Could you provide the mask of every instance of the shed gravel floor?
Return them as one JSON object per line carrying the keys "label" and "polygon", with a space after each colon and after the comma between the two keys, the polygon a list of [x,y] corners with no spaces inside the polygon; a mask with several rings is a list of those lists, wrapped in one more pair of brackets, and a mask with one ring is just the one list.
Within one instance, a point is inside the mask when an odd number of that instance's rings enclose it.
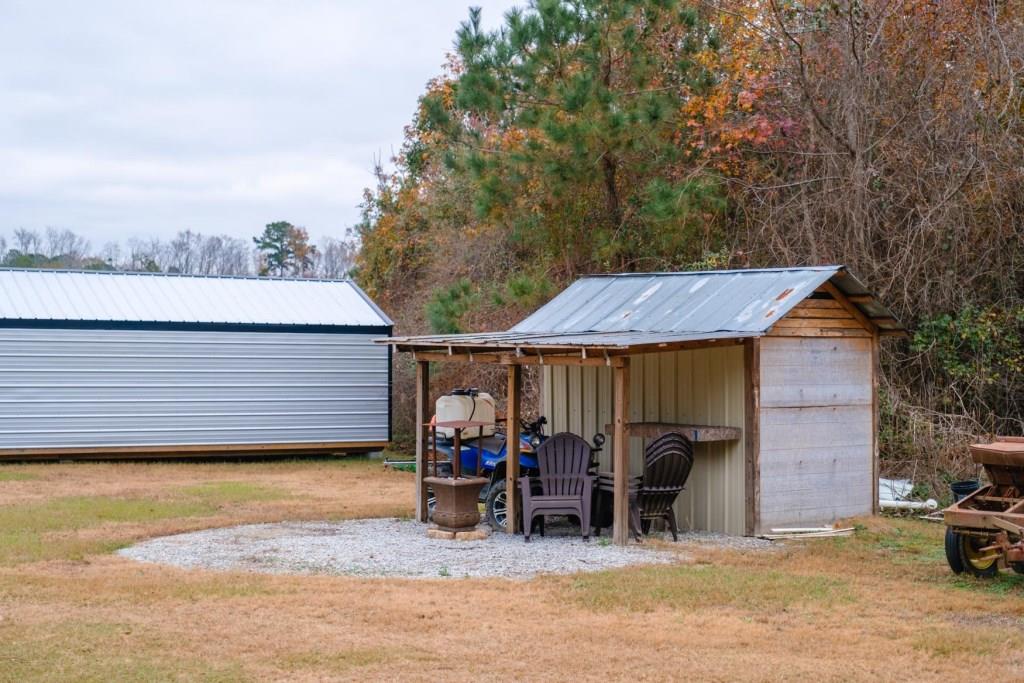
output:
{"label": "shed gravel floor", "polygon": [[426,525],[414,521],[395,519],[363,519],[337,522],[291,522],[251,525],[207,530],[153,539],[119,551],[120,555],[139,561],[189,568],[276,573],[334,574],[420,578],[502,577],[524,579],[540,574],[565,574],[644,564],[671,563],[686,559],[682,554],[657,550],[648,545],[612,546],[606,538],[583,542],[577,527],[551,525],[547,537],[534,536],[529,544],[522,537],[496,533],[482,541],[446,541],[426,538]]}

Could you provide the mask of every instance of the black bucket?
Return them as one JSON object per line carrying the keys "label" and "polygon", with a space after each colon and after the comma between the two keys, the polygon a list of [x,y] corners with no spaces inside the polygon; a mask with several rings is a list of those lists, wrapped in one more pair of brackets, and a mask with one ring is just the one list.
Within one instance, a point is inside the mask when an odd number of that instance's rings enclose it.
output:
{"label": "black bucket", "polygon": [[980,488],[980,480],[972,479],[974,480],[964,480],[953,482],[950,486],[952,492],[954,496],[955,501],[958,502],[962,500]]}

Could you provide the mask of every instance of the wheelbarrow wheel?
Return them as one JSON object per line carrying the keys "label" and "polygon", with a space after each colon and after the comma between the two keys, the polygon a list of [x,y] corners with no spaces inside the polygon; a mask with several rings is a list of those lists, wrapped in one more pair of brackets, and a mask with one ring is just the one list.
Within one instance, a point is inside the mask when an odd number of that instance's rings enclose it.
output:
{"label": "wheelbarrow wheel", "polygon": [[991,543],[991,539],[963,534],[958,534],[960,555],[964,570],[975,577],[984,578],[991,578],[997,575],[999,570],[998,564],[1000,553],[994,550],[982,550]]}
{"label": "wheelbarrow wheel", "polygon": [[960,541],[960,535],[954,532],[952,528],[947,527],[945,534],[945,555],[950,568],[955,574],[960,574],[964,572],[964,565],[961,558],[959,545]]}

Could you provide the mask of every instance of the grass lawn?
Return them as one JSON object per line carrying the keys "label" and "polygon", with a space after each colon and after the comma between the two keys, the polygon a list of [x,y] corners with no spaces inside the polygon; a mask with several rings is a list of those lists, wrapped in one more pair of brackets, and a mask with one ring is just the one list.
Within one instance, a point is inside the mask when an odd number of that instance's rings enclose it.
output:
{"label": "grass lawn", "polygon": [[517,679],[748,680],[963,679],[978,671],[992,681],[1024,678],[1024,577],[1007,573],[988,583],[953,576],[944,565],[940,525],[885,519],[858,520],[863,529],[854,537],[794,545],[778,553],[741,554],[688,545],[689,562],[673,566],[636,568],[518,582],[499,580],[389,580],[342,577],[269,576],[181,570],[126,561],[112,552],[139,539],[183,531],[249,522],[411,515],[411,474],[383,470],[378,460],[308,460],[281,462],[0,465],[0,681],[63,680],[500,680]]}

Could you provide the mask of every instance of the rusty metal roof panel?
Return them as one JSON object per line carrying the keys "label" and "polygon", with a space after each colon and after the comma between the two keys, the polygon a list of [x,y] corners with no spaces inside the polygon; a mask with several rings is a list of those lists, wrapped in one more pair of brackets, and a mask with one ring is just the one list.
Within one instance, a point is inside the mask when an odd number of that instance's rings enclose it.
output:
{"label": "rusty metal roof panel", "polygon": [[798,303],[843,269],[839,266],[818,267],[590,276],[580,279],[531,316],[511,329],[515,332],[647,332],[705,334],[740,331],[754,337],[765,332]]}

